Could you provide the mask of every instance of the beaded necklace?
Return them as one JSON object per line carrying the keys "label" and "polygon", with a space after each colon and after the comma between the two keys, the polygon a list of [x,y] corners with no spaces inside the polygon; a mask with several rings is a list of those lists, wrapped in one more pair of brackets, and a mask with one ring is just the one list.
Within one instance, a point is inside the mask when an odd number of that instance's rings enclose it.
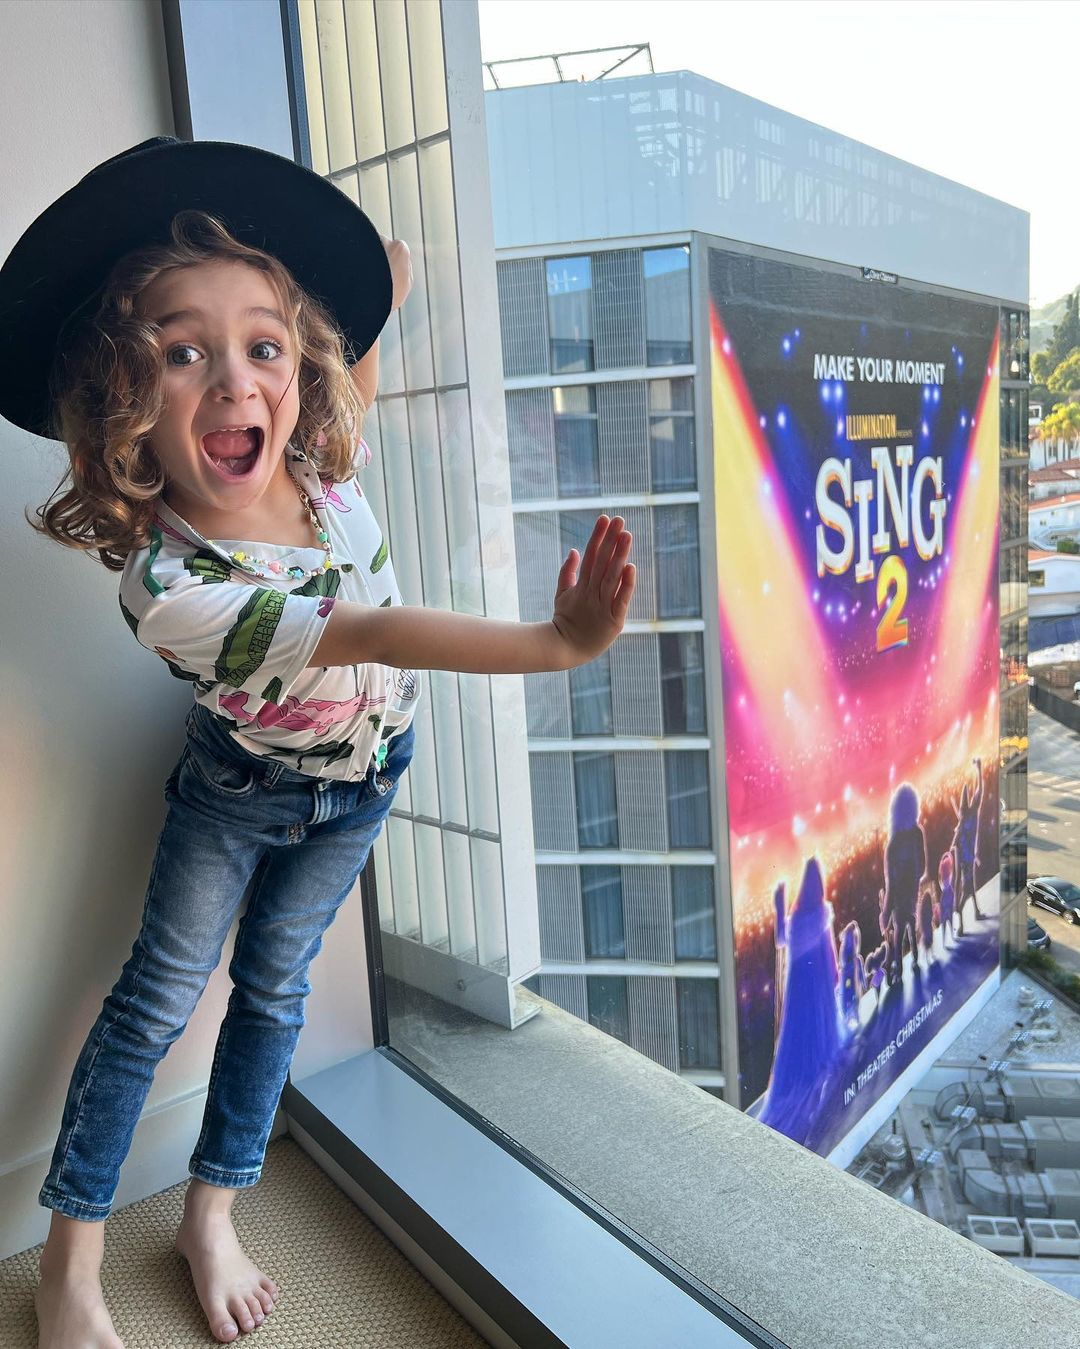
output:
{"label": "beaded necklace", "polygon": [[[306,569],[296,566],[286,568],[280,560],[264,560],[239,550],[230,552],[230,556],[238,566],[264,579],[269,579],[266,571],[257,569],[264,568],[274,574],[302,580],[314,577],[331,568],[333,564],[332,549],[327,532],[323,529],[306,491],[286,463],[286,470],[296,486],[302,502],[306,508],[317,535],[319,543],[326,555],[324,561],[315,568]],[[214,539],[207,541],[226,552]]]}

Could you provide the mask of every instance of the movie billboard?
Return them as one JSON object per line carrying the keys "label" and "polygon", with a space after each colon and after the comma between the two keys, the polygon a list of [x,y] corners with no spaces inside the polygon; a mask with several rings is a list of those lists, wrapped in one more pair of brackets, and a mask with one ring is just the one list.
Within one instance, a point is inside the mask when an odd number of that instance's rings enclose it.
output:
{"label": "movie billboard", "polygon": [[996,306],[909,288],[878,272],[864,279],[829,269],[709,249],[710,339],[722,684],[742,1107],[763,1122],[821,1154],[829,1154],[998,970],[998,328]]}

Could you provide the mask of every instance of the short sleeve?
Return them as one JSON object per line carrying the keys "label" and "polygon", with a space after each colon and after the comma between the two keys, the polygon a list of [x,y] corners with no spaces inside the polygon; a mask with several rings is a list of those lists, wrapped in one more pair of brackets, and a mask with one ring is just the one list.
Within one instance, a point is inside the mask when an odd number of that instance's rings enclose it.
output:
{"label": "short sleeve", "polygon": [[266,699],[273,684],[273,701],[279,701],[310,662],[335,603],[334,596],[287,593],[271,588],[216,578],[213,572],[184,574],[164,586],[134,588],[133,605],[126,605],[122,587],[121,605],[139,643],[160,656],[179,677],[198,678]]}

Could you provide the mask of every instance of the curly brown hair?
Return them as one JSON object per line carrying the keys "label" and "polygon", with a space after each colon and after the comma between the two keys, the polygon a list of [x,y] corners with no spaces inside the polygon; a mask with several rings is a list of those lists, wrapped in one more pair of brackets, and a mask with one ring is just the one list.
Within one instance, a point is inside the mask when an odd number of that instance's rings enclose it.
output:
{"label": "curly brown hair", "polygon": [[160,327],[136,313],[139,295],[165,270],[224,259],[242,261],[264,272],[279,295],[299,362],[299,417],[290,442],[304,450],[322,477],[345,483],[355,475],[358,438],[367,407],[349,368],[344,337],[327,308],[305,291],[276,256],[235,239],[221,220],[207,211],[180,210],[171,222],[169,242],[129,252],[109,272],[95,313],[63,344],[50,374],[51,435],[66,445],[71,465],[45,505],[35,512],[41,524],[26,516],[31,528],[69,547],[96,553],[108,570],[121,571],[130,552],[148,546],[156,503],[168,479],[146,438],[165,409],[165,362]]}

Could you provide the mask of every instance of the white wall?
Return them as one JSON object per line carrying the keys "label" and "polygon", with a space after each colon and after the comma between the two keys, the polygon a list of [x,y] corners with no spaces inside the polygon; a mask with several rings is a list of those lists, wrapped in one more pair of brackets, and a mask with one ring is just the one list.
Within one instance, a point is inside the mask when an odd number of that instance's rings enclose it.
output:
{"label": "white wall", "polygon": [[1062,472],[1060,476],[1052,481],[1031,481],[1030,486],[1030,501],[1035,502],[1041,502],[1080,490],[1080,470],[1070,472]]}
{"label": "white wall", "polygon": [[[138,930],[152,855],[164,816],[163,783],[180,750],[190,690],[133,641],[117,607],[117,577],[93,558],[35,535],[23,517],[45,501],[67,467],[64,449],[0,421],[0,557],[8,582],[0,596],[3,772],[0,776],[0,923],[0,1081],[0,1257],[43,1240],[51,1216],[35,1199],[49,1165],[72,1066],[104,999],[116,980]],[[5,257],[30,221],[96,163],[145,138],[174,132],[160,6],[155,0],[6,0],[0,7],[0,87],[4,92],[4,133],[0,141],[0,257]],[[181,1180],[195,1139],[216,1035],[227,999],[227,970],[218,970],[183,1037],[160,1066],[146,1109],[182,1103],[141,1123],[118,1204]],[[143,1165],[148,1151],[176,1172],[163,1178]]]}
{"label": "white wall", "polygon": [[[1067,500],[1061,494],[1053,498],[1029,504],[1028,521],[1029,537],[1035,541],[1041,536],[1055,538],[1065,534],[1075,532],[1080,526],[1080,500]],[[1068,497],[1076,494],[1069,493]]]}
{"label": "white wall", "polygon": [[1080,556],[1061,555],[1029,561],[1029,577],[1033,580],[1039,573],[1045,578],[1043,585],[1029,585],[1029,603],[1030,613],[1032,617],[1072,615],[1080,612]]}

